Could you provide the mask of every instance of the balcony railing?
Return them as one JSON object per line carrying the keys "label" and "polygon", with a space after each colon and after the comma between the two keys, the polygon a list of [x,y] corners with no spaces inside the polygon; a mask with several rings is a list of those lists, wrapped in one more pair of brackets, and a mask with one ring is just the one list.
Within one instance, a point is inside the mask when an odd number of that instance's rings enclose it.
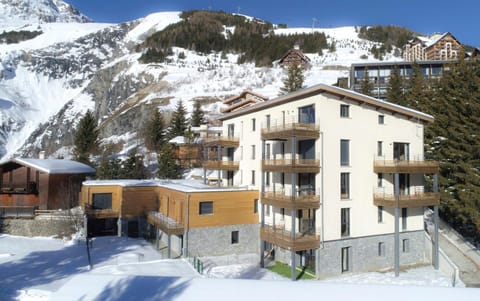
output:
{"label": "balcony railing", "polygon": [[419,192],[412,194],[402,194],[398,195],[381,193],[374,193],[374,206],[380,206],[398,208],[425,207],[428,206],[434,206],[439,205],[440,199],[440,193],[424,192]]}
{"label": "balcony railing", "polygon": [[262,128],[261,132],[261,136],[262,140],[287,139],[294,136],[298,138],[310,138],[315,139],[319,138],[319,125],[312,123],[287,123],[289,124],[284,124],[272,126],[266,128]]}
{"label": "balcony railing", "polygon": [[183,235],[184,233],[184,227],[183,225],[172,218],[166,216],[159,212],[155,211],[150,211],[148,214],[147,219],[148,223],[149,223],[157,227],[163,232],[169,235]]}
{"label": "balcony railing", "polygon": [[85,209],[85,214],[90,218],[104,219],[109,218],[118,218],[119,216],[119,211],[118,211],[111,209],[96,209],[86,206]]}
{"label": "balcony railing", "polygon": [[239,162],[237,161],[230,161],[214,160],[210,160],[212,161],[207,161],[203,163],[203,168],[210,170],[238,170],[239,168]]}
{"label": "balcony railing", "polygon": [[295,196],[289,195],[283,192],[268,191],[262,193],[262,198],[261,200],[263,204],[271,205],[279,208],[294,209],[318,209],[320,206],[320,196],[315,194],[315,190],[310,193],[302,193]]}
{"label": "balcony railing", "polygon": [[264,226],[260,228],[260,236],[262,240],[266,241],[281,247],[288,250],[295,251],[299,251],[306,250],[315,249],[319,248],[320,244],[320,236],[318,235],[307,234],[297,233],[292,238],[291,232],[286,230],[282,228],[277,228],[268,225],[264,225]]}
{"label": "balcony railing", "polygon": [[376,159],[374,162],[374,173],[408,173],[431,174],[435,174],[439,172],[439,161],[415,160],[390,160]]}
{"label": "balcony railing", "polygon": [[238,147],[239,145],[239,139],[238,137],[224,136],[217,136],[215,137],[211,137],[206,139],[203,143],[203,145],[208,147],[213,146],[234,147]]}
{"label": "balcony railing", "polygon": [[314,159],[277,159],[271,160],[262,160],[262,170],[266,172],[274,172],[297,173],[318,173],[320,170],[320,160]]}
{"label": "balcony railing", "polygon": [[0,206],[0,218],[33,218],[35,215],[35,208],[37,207],[31,206]]}

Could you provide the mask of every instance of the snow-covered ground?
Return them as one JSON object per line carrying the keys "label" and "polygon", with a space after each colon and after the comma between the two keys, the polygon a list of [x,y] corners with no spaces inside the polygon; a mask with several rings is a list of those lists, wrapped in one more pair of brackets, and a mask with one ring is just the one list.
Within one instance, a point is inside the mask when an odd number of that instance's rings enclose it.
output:
{"label": "snow-covered ground", "polygon": [[[292,282],[251,262],[254,256],[237,256],[214,259],[216,266],[210,267],[204,275],[199,275],[185,259],[164,259],[149,243],[142,239],[110,237],[100,237],[93,240],[91,251],[93,269],[89,269],[85,240],[64,241],[50,238],[30,238],[5,235],[0,235],[0,300],[121,300],[203,300],[238,300],[287,297],[292,296],[299,298],[316,295],[335,300],[346,300],[353,295],[356,299],[365,300],[380,299],[382,296],[391,300],[419,299],[434,298],[438,300],[448,300],[455,297],[460,300],[471,300],[480,291],[472,289],[456,288],[445,289],[452,284],[450,279],[429,267],[423,267],[402,272],[397,279],[392,273],[369,273],[343,276],[339,278],[317,281],[304,281]],[[239,261],[244,263],[233,263],[232,258]]]}

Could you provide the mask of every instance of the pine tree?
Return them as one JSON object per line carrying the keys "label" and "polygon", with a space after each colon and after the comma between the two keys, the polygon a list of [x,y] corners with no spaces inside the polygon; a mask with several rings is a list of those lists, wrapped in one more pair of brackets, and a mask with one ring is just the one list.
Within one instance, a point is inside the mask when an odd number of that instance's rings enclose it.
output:
{"label": "pine tree", "polygon": [[205,123],[204,113],[202,109],[200,103],[197,99],[194,104],[194,106],[192,114],[190,120],[190,125],[193,127],[198,127],[202,124],[206,124]]}
{"label": "pine tree", "polygon": [[390,102],[395,103],[400,105],[404,105],[405,103],[403,88],[403,80],[401,76],[400,75],[398,68],[395,66],[391,71],[391,72],[387,88],[386,100]]}
{"label": "pine tree", "polygon": [[405,95],[405,106],[409,107],[414,109],[421,110],[425,108],[425,104],[428,102],[427,97],[427,86],[422,71],[417,63],[412,64],[412,72],[407,82],[407,89]]}
{"label": "pine tree", "polygon": [[180,169],[176,162],[175,156],[175,152],[174,147],[170,144],[166,144],[162,146],[160,153],[158,157],[158,177],[161,179],[176,179],[180,177]]}
{"label": "pine tree", "polygon": [[360,90],[360,94],[361,93],[365,95],[371,96],[374,94],[372,94],[374,87],[373,82],[371,82],[369,76],[369,72],[367,68],[365,70],[364,77],[361,82]]}
{"label": "pine tree", "polygon": [[157,153],[165,142],[165,125],[164,121],[163,116],[159,110],[155,109],[152,113],[150,119],[146,123],[144,128],[144,132],[145,146],[150,150],[157,151]]}
{"label": "pine tree", "polygon": [[144,160],[143,155],[138,153],[137,149],[132,149],[129,153],[128,157],[123,163],[121,174],[121,178],[128,179],[146,179],[147,175],[146,169],[144,165]]}
{"label": "pine tree", "polygon": [[186,109],[184,106],[182,101],[180,100],[177,104],[175,112],[173,114],[170,127],[169,127],[167,136],[169,140],[177,136],[183,136],[185,131],[186,131],[188,125],[188,121],[186,117]]}
{"label": "pine tree", "polygon": [[80,162],[91,165],[89,157],[97,150],[99,143],[98,139],[99,133],[97,126],[97,121],[92,112],[88,110],[83,118],[79,122],[76,128],[74,138],[74,146],[73,151],[75,159]]}
{"label": "pine tree", "polygon": [[293,62],[288,66],[287,72],[287,76],[284,78],[283,83],[284,86],[280,89],[280,95],[288,94],[289,93],[296,91],[303,88],[304,80],[303,68],[300,64]]}

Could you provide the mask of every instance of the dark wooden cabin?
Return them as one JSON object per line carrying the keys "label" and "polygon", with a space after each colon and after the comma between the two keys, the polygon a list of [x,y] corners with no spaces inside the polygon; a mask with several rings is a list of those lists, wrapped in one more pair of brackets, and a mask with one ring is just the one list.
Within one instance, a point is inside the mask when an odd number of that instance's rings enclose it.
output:
{"label": "dark wooden cabin", "polygon": [[87,175],[95,173],[95,169],[89,166],[76,161],[59,159],[41,159],[17,158],[0,164],[0,169],[2,176],[0,179],[0,217],[32,215],[35,209],[47,210],[58,209],[66,209],[78,206],[78,196],[82,186],[82,182],[85,180]]}

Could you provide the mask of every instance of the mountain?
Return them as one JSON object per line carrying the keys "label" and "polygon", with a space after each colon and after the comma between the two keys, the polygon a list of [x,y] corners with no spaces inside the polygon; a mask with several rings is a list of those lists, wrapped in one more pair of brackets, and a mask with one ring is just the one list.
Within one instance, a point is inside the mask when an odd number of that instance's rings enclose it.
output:
{"label": "mountain", "polygon": [[[284,73],[283,69],[275,65],[268,67],[256,66],[253,60],[239,64],[240,54],[234,50],[216,51],[205,53],[173,45],[168,50],[166,61],[143,63],[138,59],[147,51],[143,48],[149,37],[158,32],[170,33],[176,24],[184,22],[181,12],[156,13],[135,21],[119,24],[83,23],[88,19],[62,1],[44,0],[15,0],[15,5],[10,1],[1,0],[3,10],[13,14],[9,18],[26,21],[21,30],[35,32],[36,36],[13,43],[0,45],[0,155],[6,158],[15,155],[36,156],[40,150],[45,150],[47,155],[69,157],[72,143],[72,130],[87,109],[94,110],[100,124],[100,135],[104,142],[113,144],[119,152],[126,152],[140,141],[137,135],[152,108],[159,107],[166,113],[171,112],[178,101],[182,99],[190,112],[193,100],[200,99],[208,117],[214,119],[222,104],[222,100],[246,89],[251,89],[271,97],[278,95]],[[348,65],[359,60],[374,60],[369,50],[378,43],[358,38],[356,27],[315,29],[316,34],[324,34],[327,44],[335,47],[307,54],[312,61],[312,68],[306,72],[306,86],[321,83],[335,84],[338,77],[348,76]],[[277,28],[272,26],[269,35],[288,38],[293,34],[311,34],[312,28]],[[219,21],[223,33],[235,31],[235,26],[226,26]],[[264,22],[243,16],[235,16],[242,22]],[[27,12],[35,7],[42,7],[41,12],[27,17]],[[75,20],[69,23],[47,23],[41,20]],[[384,59],[397,59],[391,52]],[[280,59],[277,55],[270,60]]]}
{"label": "mountain", "polygon": [[80,13],[77,9],[61,0],[0,0],[0,24],[7,24],[10,26],[21,26],[26,24],[41,23],[66,22],[90,22],[92,21]]}

